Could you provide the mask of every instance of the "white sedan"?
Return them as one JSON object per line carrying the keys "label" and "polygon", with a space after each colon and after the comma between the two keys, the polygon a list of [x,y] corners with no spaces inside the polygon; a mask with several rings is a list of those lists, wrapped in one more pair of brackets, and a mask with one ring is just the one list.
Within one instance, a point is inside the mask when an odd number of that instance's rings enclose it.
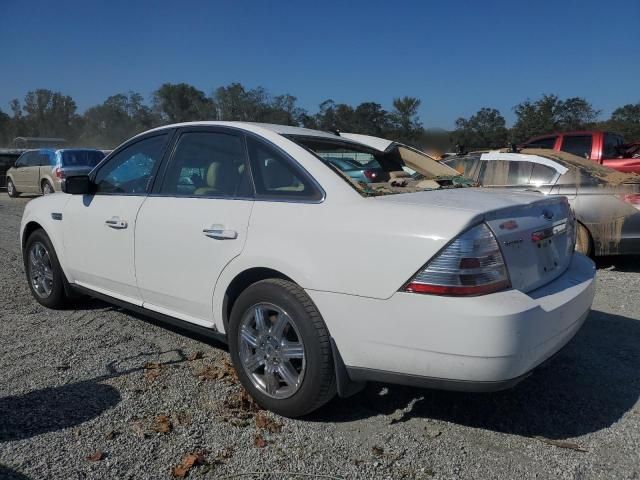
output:
{"label": "white sedan", "polygon": [[[30,201],[25,210],[20,230],[27,280],[36,300],[47,307],[60,308],[80,292],[226,340],[241,383],[262,406],[287,416],[300,416],[319,408],[337,393],[346,397],[369,380],[466,391],[488,391],[511,387],[567,343],[582,326],[593,302],[595,269],[591,260],[574,252],[575,221],[565,198],[464,188],[455,171],[403,145],[292,127],[230,122],[199,122],[166,126],[140,134],[114,150],[87,176],[67,177],[61,193]],[[331,165],[334,158],[386,172],[378,183],[359,183]],[[419,171],[423,178],[415,181],[402,168]]]}

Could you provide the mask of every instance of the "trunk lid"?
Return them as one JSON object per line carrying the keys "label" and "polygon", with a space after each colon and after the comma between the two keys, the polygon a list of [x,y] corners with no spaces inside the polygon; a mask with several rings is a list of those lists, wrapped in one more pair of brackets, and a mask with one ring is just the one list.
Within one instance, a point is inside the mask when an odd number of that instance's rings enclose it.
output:
{"label": "trunk lid", "polygon": [[507,266],[512,287],[523,292],[528,292],[549,283],[563,273],[569,265],[574,247],[574,219],[566,198],[559,196],[545,196],[540,194],[494,189],[489,191],[476,188],[463,188],[374,197],[376,201],[413,204],[465,210],[476,213],[473,220],[474,224],[484,221],[492,231],[496,238]]}

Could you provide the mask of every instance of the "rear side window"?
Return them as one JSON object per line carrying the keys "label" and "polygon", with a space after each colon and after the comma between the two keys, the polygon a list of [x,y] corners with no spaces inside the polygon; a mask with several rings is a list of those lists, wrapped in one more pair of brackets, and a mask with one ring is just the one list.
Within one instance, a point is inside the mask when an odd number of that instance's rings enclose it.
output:
{"label": "rear side window", "polygon": [[474,179],[478,170],[478,162],[481,162],[477,157],[473,158],[459,156],[461,157],[455,157],[447,158],[443,163],[453,168],[465,177],[470,179]]}
{"label": "rear side window", "polygon": [[32,151],[33,152],[28,152],[24,158],[24,165],[22,165],[28,167],[39,166],[40,164],[40,155],[38,152]]}
{"label": "rear side window", "polygon": [[590,158],[591,154],[592,140],[592,135],[570,135],[563,137],[561,150],[584,158]]}
{"label": "rear side window", "polygon": [[166,173],[160,190],[161,194],[176,196],[214,197],[247,197],[252,195],[249,171],[245,161],[245,151],[241,136],[228,134],[202,131],[204,132],[188,132],[181,135],[178,141],[173,158]]}
{"label": "rear side window", "polygon": [[252,137],[247,136],[247,143],[255,187],[257,196],[277,200],[292,200],[315,201],[321,200],[323,195],[303,169],[275,148]]}
{"label": "rear side window", "polygon": [[529,162],[515,162],[503,160],[493,160],[491,161],[484,161],[481,168],[479,180],[482,185],[492,186],[511,185],[528,185],[533,168],[533,163]]}
{"label": "rear side window", "polygon": [[534,148],[553,149],[556,141],[557,137],[553,136],[554,137],[549,137],[541,138],[530,142],[525,145],[529,148]]}
{"label": "rear side window", "polygon": [[94,167],[105,157],[104,153],[100,151],[84,150],[73,150],[71,151],[63,151],[61,155],[62,159],[62,165],[68,167],[82,167],[80,166]]}

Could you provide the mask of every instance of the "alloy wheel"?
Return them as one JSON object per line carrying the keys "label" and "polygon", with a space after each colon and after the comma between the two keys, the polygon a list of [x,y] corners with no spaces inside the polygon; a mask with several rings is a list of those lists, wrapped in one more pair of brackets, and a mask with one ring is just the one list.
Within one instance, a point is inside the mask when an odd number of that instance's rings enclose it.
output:
{"label": "alloy wheel", "polygon": [[302,383],[306,368],[305,351],[302,338],[293,320],[282,308],[270,303],[259,303],[248,309],[243,316],[240,326],[239,343],[239,356],[244,370],[255,387],[263,393],[273,398],[281,399],[290,397],[297,392]]}
{"label": "alloy wheel", "polygon": [[34,292],[41,298],[46,298],[50,296],[53,289],[53,271],[50,254],[45,246],[40,242],[34,242],[29,251],[28,260],[29,277]]}

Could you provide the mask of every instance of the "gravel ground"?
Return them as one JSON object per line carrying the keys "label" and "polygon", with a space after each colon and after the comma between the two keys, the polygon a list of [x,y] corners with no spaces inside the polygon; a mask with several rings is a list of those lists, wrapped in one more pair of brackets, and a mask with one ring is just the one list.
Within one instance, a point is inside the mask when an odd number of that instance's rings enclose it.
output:
{"label": "gravel ground", "polygon": [[[189,478],[305,478],[284,472],[349,479],[516,478],[608,479],[640,478],[640,258],[619,258],[599,262],[597,294],[592,314],[574,340],[552,361],[514,389],[494,394],[462,394],[372,384],[351,399],[335,399],[318,413],[303,420],[290,420],[257,410],[241,394],[224,347],[144,319],[95,300],[84,300],[75,310],[53,311],[43,308],[31,298],[24,277],[18,242],[18,228],[22,210],[28,199],[11,199],[0,193],[0,440],[0,479],[172,478],[171,470],[186,460]],[[246,472],[272,472],[234,477]]]}

